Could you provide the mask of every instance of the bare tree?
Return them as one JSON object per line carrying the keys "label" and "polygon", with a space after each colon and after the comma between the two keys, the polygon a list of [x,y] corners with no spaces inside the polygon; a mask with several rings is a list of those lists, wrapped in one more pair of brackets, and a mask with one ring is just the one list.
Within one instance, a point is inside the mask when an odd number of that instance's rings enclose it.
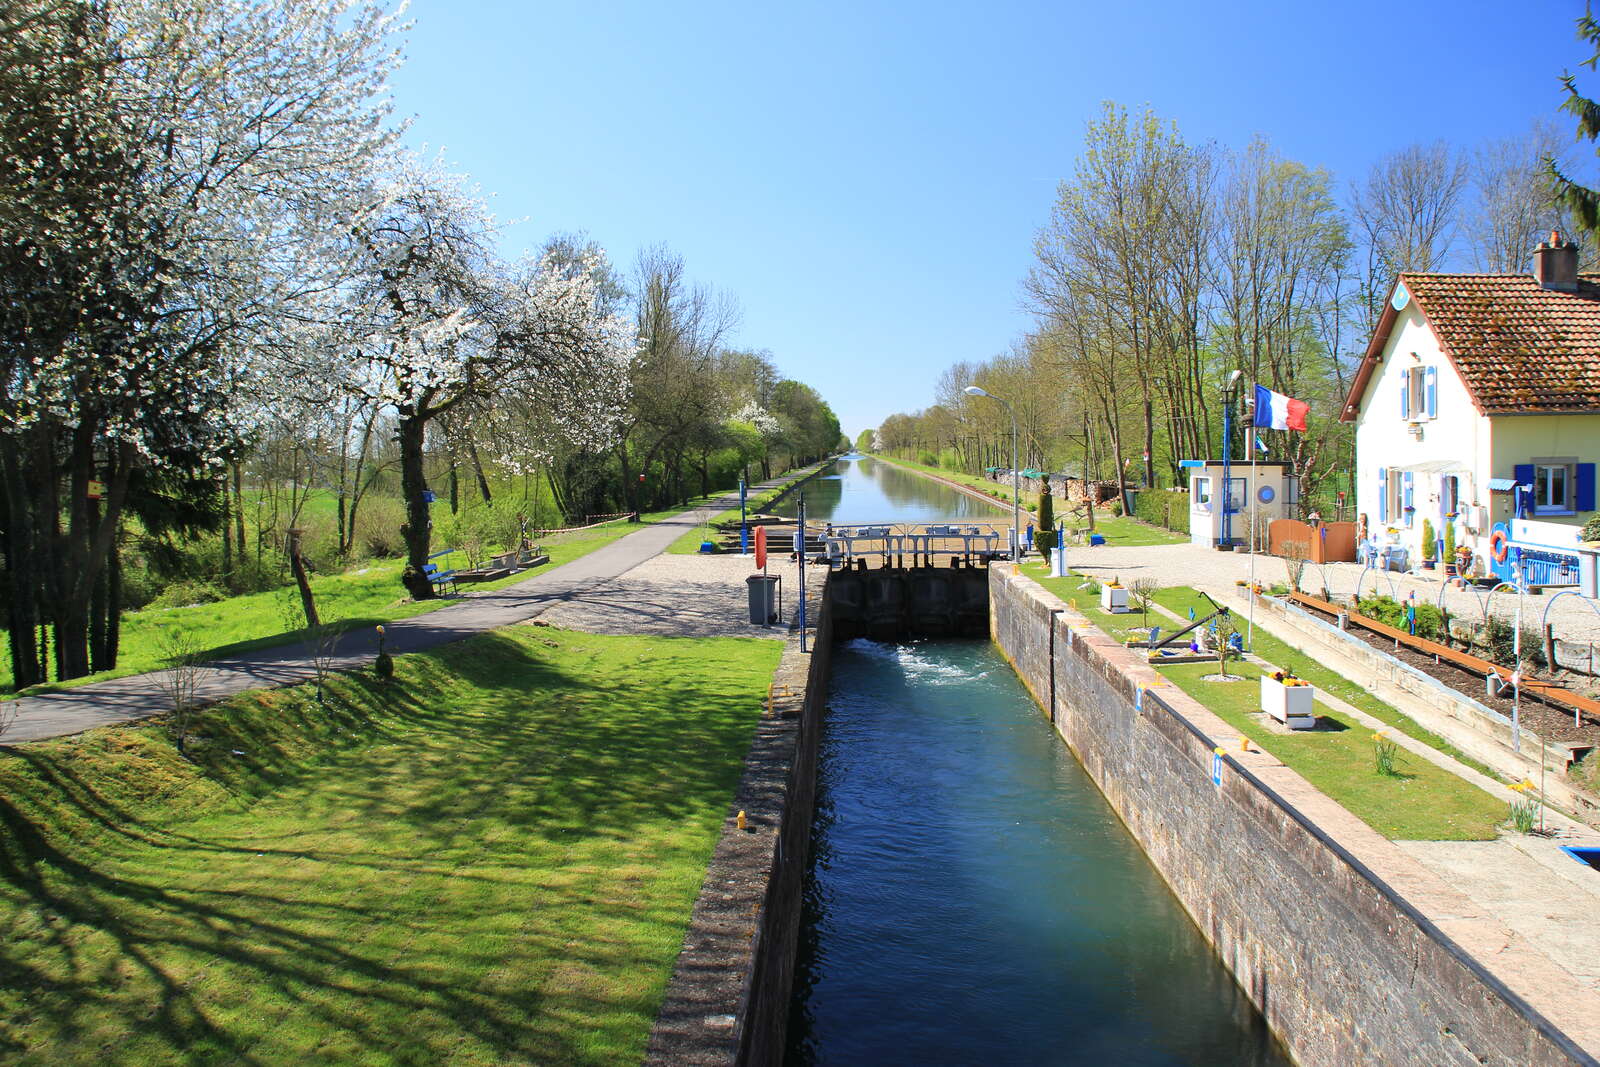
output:
{"label": "bare tree", "polygon": [[1142,577],[1134,580],[1129,584],[1129,592],[1135,603],[1140,607],[1142,614],[1142,625],[1148,630],[1148,614],[1153,602],[1153,596],[1159,587],[1159,583],[1154,578]]}
{"label": "bare tree", "polygon": [[1478,206],[1467,222],[1477,269],[1493,273],[1524,273],[1528,270],[1534,248],[1552,228],[1571,233],[1574,227],[1570,212],[1562,205],[1550,169],[1551,161],[1565,173],[1573,169],[1569,142],[1552,123],[1540,119],[1523,135],[1487,143],[1474,154],[1471,164],[1472,183],[1478,195]]}
{"label": "bare tree", "polygon": [[1373,165],[1365,184],[1354,189],[1350,208],[1367,254],[1364,300],[1368,315],[1367,332],[1376,324],[1381,301],[1392,278],[1404,271],[1426,272],[1440,269],[1447,260],[1457,230],[1462,197],[1468,185],[1468,165],[1442,140],[1429,145],[1414,144],[1384,157]]}
{"label": "bare tree", "polygon": [[190,631],[174,628],[165,631],[158,643],[165,669],[156,675],[156,683],[172,706],[170,729],[178,753],[188,759],[187,743],[193,713],[197,706],[197,694],[200,683],[210,669],[202,661],[203,649]]}

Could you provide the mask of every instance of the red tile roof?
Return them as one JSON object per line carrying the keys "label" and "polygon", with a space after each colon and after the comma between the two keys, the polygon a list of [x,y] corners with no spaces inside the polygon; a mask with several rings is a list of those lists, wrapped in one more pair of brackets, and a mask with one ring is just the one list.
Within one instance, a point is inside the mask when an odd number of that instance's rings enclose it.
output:
{"label": "red tile roof", "polygon": [[[1600,274],[1580,274],[1577,292],[1541,288],[1531,275],[1447,274],[1404,273],[1400,277],[1466,385],[1478,408],[1485,414],[1528,414],[1600,410]],[[1394,324],[1395,312],[1388,305],[1357,374],[1342,418],[1351,421]]]}

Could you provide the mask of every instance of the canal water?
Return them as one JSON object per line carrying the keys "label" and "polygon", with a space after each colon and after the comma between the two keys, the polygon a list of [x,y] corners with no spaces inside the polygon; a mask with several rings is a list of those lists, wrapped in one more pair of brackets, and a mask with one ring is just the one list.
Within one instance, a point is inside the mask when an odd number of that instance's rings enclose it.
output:
{"label": "canal water", "polygon": [[[892,645],[861,640],[837,647],[821,741],[817,805],[789,1036],[790,1064],[1284,1064],[1288,1062],[1247,1000],[998,652],[987,642],[942,641]],[[839,523],[940,521],[997,516],[1001,510],[879,461],[852,455],[805,488],[808,518]]]}
{"label": "canal water", "polygon": [[897,646],[858,640],[837,648],[821,744],[817,806],[789,1038],[789,1064],[930,1063],[976,1064],[1263,1065],[1288,1063],[1261,1020],[1065,745],[1060,742],[1008,665],[988,642],[939,641]]}
{"label": "canal water", "polygon": [[942,523],[960,519],[972,521],[1009,519],[1010,509],[998,504],[992,505],[900,467],[853,452],[839,459],[832,469],[805,482],[800,492],[792,493],[780,500],[773,513],[789,518],[796,516],[800,495],[804,494],[808,521],[842,524],[891,523]]}

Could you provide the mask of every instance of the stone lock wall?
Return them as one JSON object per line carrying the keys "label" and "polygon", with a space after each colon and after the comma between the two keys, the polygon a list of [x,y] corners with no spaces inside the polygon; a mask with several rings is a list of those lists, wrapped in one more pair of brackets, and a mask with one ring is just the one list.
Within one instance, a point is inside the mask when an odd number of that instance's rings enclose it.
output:
{"label": "stone lock wall", "polygon": [[[1596,1063],[1570,1034],[1596,1047],[1600,1020],[1546,1017],[1521,994],[1560,982],[1560,972],[1532,952],[1507,950],[1505,931],[1378,835],[1264,752],[1242,753],[1228,727],[1055,597],[998,564],[990,570],[992,636],[1167,882],[1297,1062],[1310,1065],[1425,1064],[1563,1065]],[[1495,943],[1500,932],[1497,972],[1515,972],[1522,990],[1514,990],[1473,957],[1473,951]],[[1220,741],[1232,750],[1220,759],[1214,751]]]}

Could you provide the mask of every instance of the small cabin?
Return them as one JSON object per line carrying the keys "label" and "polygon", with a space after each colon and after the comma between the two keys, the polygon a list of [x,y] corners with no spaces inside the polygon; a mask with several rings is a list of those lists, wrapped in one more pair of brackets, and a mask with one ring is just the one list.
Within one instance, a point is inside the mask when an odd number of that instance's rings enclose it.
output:
{"label": "small cabin", "polygon": [[1296,517],[1298,501],[1298,483],[1288,463],[1280,461],[1247,462],[1233,461],[1225,468],[1221,460],[1184,460],[1181,464],[1188,477],[1190,496],[1190,530],[1192,543],[1222,548],[1249,544],[1250,523],[1255,520],[1261,532],[1257,542],[1265,551],[1267,525],[1275,519]]}

